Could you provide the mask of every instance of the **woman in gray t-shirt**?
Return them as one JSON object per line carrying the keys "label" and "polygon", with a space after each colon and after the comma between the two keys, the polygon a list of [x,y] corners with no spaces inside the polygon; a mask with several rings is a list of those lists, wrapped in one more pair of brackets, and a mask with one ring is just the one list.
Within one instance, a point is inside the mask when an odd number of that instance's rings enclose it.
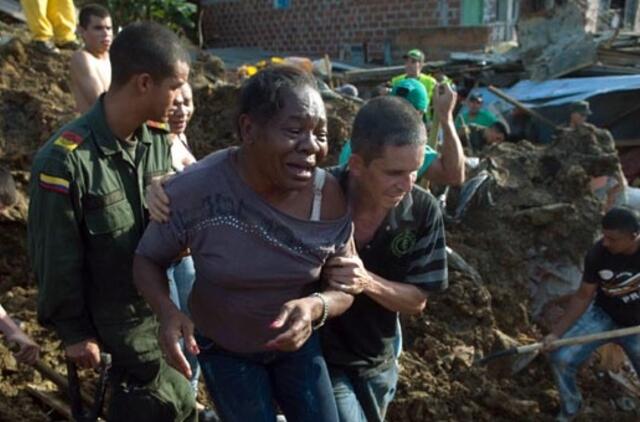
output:
{"label": "woman in gray t-shirt", "polygon": [[[238,130],[242,143],[240,147],[219,151],[192,165],[165,185],[171,204],[171,215],[165,224],[151,223],[140,242],[134,264],[134,276],[137,287],[161,319],[160,342],[168,362],[188,376],[190,370],[176,342],[183,336],[188,349],[198,354],[208,389],[223,420],[275,420],[274,400],[290,421],[337,421],[337,412],[326,367],[314,329],[323,324],[326,319],[341,314],[351,305],[353,297],[337,291],[321,291],[320,279],[321,268],[330,256],[351,255],[351,223],[344,198],[337,181],[315,166],[327,155],[327,123],[324,105],[314,83],[307,74],[293,67],[274,67],[263,71],[249,79],[241,91]],[[193,323],[169,299],[164,270],[179,253],[189,247],[196,267],[196,279],[189,302]],[[197,345],[192,335],[195,324]]]}

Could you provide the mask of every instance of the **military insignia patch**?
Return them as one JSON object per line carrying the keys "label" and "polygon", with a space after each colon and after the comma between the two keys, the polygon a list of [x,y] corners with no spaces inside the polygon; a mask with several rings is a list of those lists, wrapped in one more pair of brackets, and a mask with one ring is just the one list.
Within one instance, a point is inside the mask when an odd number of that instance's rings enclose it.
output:
{"label": "military insignia patch", "polygon": [[39,178],[39,184],[41,188],[47,190],[63,194],[68,194],[70,182],[66,179],[50,175],[44,173],[40,173]]}
{"label": "military insignia patch", "polygon": [[65,131],[55,140],[53,144],[64,149],[69,152],[70,152],[77,148],[83,141],[83,137],[73,132]]}
{"label": "military insignia patch", "polygon": [[406,254],[415,246],[416,242],[416,236],[411,230],[405,229],[397,235],[394,238],[391,243],[391,251],[395,256],[400,257]]}

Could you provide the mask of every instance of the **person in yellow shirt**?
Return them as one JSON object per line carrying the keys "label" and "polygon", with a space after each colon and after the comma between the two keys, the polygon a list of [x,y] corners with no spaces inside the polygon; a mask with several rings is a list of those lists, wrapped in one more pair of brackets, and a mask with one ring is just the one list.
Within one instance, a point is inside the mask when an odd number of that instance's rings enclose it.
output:
{"label": "person in yellow shirt", "polygon": [[75,49],[79,47],[75,34],[76,24],[76,14],[73,2],[72,0],[20,0],[29,29],[32,34],[34,46],[39,50],[43,52],[57,54],[59,51],[56,45],[62,48],[70,48]]}
{"label": "person in yellow shirt", "polygon": [[421,72],[425,62],[425,55],[420,49],[412,49],[406,53],[403,57],[405,60],[405,72],[407,73],[392,78],[391,82],[392,88],[401,81],[408,78],[416,79],[424,85],[428,95],[428,101],[433,97],[433,92],[434,88],[438,82],[433,76]]}

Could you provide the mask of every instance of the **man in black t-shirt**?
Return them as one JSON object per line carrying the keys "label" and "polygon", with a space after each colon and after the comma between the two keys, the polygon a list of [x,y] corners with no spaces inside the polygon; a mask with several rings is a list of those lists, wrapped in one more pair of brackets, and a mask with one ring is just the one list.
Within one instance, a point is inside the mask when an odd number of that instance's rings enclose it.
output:
{"label": "man in black t-shirt", "polygon": [[[603,237],[594,245],[585,258],[583,281],[571,298],[566,311],[544,340],[545,345],[561,337],[572,337],[602,332],[624,327],[640,325],[640,224],[634,212],[623,208],[613,208],[602,219]],[[552,352],[550,356],[552,368],[561,401],[561,409],[557,421],[572,420],[580,411],[582,400],[581,395],[576,385],[576,373],[582,363],[598,348],[610,340],[602,340],[580,345],[562,347]],[[633,335],[613,340],[623,348],[637,372],[640,373],[640,335]]]}
{"label": "man in black t-shirt", "polygon": [[[353,152],[347,166],[333,171],[346,192],[351,208],[358,255],[330,259],[322,271],[332,287],[355,295],[353,306],[342,315],[327,322],[322,333],[324,355],[329,368],[340,419],[344,422],[379,422],[384,420],[387,408],[394,396],[398,377],[397,352],[399,346],[398,313],[417,314],[423,311],[429,293],[447,288],[447,265],[443,218],[437,201],[430,193],[414,184],[417,172],[422,163],[427,135],[419,116],[407,101],[399,97],[387,96],[371,100],[360,110],[354,121],[351,142]],[[449,87],[437,92],[434,101],[434,108],[444,130],[453,136],[455,132],[452,114],[456,96]]]}

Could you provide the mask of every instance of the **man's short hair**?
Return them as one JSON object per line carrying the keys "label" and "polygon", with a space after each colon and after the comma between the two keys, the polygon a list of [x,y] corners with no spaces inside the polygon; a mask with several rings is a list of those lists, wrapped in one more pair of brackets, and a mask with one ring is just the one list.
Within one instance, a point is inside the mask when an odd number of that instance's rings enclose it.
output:
{"label": "man's short hair", "polygon": [[112,70],[112,87],[124,86],[134,75],[145,73],[149,74],[156,83],[174,75],[176,71],[176,64],[181,61],[188,64],[190,60],[189,55],[182,45],[177,35],[166,27],[154,22],[139,22],[128,25],[117,35],[110,49],[109,53]]}
{"label": "man's short hair", "polygon": [[625,207],[614,207],[606,213],[602,220],[602,228],[605,230],[614,230],[629,233],[636,233],[640,232],[640,224],[638,220],[638,215],[635,211]]}
{"label": "man's short hair", "polygon": [[411,104],[406,99],[395,96],[384,96],[372,99],[359,111],[355,118],[352,131],[351,144],[353,153],[361,156],[367,164],[376,158],[382,155],[385,147],[390,146],[422,145],[426,144],[426,129],[419,115]]}
{"label": "man's short hair", "polygon": [[509,137],[510,131],[508,125],[503,122],[499,121],[497,121],[488,126],[492,129],[504,135],[505,139],[505,140]]}
{"label": "man's short hair", "polygon": [[79,25],[86,30],[90,22],[92,16],[102,19],[110,17],[110,13],[108,9],[101,5],[93,3],[84,5],[80,10],[79,15]]}
{"label": "man's short hair", "polygon": [[16,189],[15,182],[10,172],[7,168],[0,167],[0,206],[12,206],[16,201]]}

